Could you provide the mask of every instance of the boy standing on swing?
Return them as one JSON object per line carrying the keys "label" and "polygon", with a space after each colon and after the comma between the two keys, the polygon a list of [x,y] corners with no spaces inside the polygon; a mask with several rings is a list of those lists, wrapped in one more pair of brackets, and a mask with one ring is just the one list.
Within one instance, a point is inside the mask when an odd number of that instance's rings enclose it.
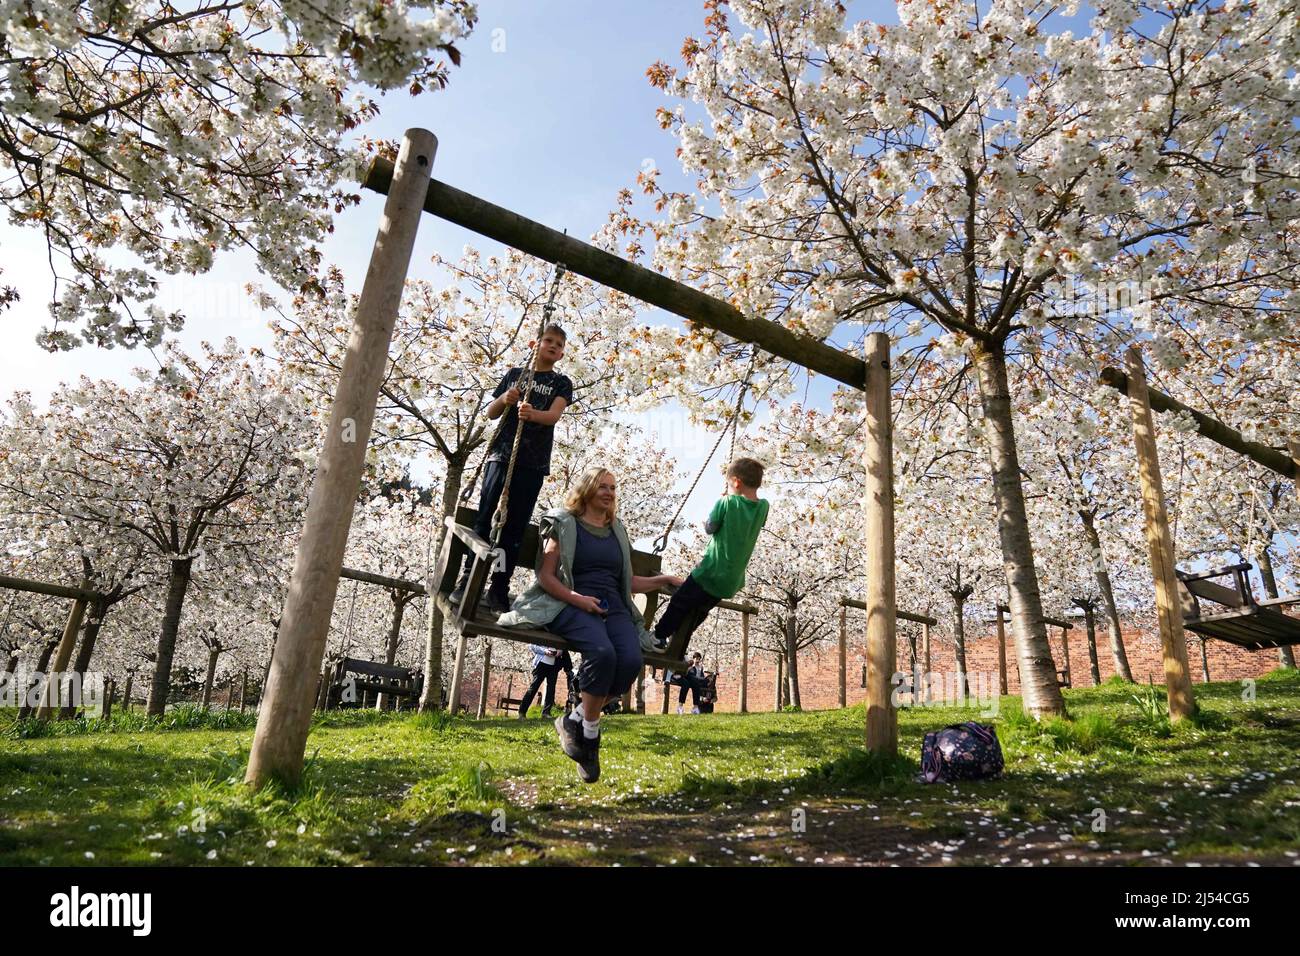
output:
{"label": "boy standing on swing", "polygon": [[[555,423],[573,401],[573,382],[554,368],[564,354],[567,336],[563,328],[553,322],[545,327],[536,355],[533,381],[528,396],[521,396],[518,386],[524,368],[510,368],[495,390],[487,414],[492,421],[506,415],[488,450],[478,511],[474,529],[479,536],[490,542],[492,523],[505,483],[516,433],[522,419],[523,427],[508,495],[505,518],[499,543],[505,555],[506,571],[493,573],[483,604],[488,612],[500,614],[509,608],[508,587],[529,521],[550,467]],[[455,606],[464,598],[473,562],[472,554],[467,556],[461,577],[449,598]]]}
{"label": "boy standing on swing", "polygon": [[769,511],[769,502],[756,496],[764,474],[763,465],[754,459],[742,457],[732,461],[727,470],[727,493],[714,506],[705,524],[705,532],[713,536],[703,559],[674,594],[655,627],[656,650],[663,650],[683,622],[689,622],[687,641],[712,609],[722,600],[731,598],[744,587],[745,571]]}

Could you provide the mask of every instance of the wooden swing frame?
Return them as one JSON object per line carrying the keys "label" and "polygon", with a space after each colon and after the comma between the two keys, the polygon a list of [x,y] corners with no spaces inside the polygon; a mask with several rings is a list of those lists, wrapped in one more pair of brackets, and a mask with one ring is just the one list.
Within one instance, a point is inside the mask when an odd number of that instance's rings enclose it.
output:
{"label": "wooden swing frame", "polygon": [[428,212],[551,263],[564,262],[567,270],[865,392],[868,444],[866,452],[867,552],[868,653],[871,666],[865,740],[869,750],[891,756],[897,753],[897,724],[889,699],[895,652],[892,432],[888,334],[871,333],[862,357],[776,323],[747,317],[732,304],[431,179],[438,141],[428,129],[408,128],[394,160],[380,158],[371,164],[362,186],[386,197],[333,402],[303,525],[245,779],[256,788],[275,778],[291,784],[301,779],[318,677],[348,536],[393,333],[422,214]]}
{"label": "wooden swing frame", "polygon": [[[1254,600],[1247,573],[1252,565],[1245,562],[1200,573],[1178,571],[1165,507],[1151,412],[1185,413],[1193,419],[1200,435],[1296,483],[1296,492],[1300,496],[1300,442],[1291,440],[1286,453],[1246,438],[1241,432],[1148,386],[1141,355],[1135,347],[1126,352],[1127,373],[1107,367],[1100,374],[1101,383],[1129,397],[1133,409],[1135,442],[1142,481],[1148,542],[1157,594],[1157,609],[1172,704],[1175,695],[1184,698],[1183,717],[1191,710],[1191,692],[1183,628],[1251,651],[1300,644],[1300,621],[1276,609],[1284,605],[1300,603],[1300,595],[1260,601]],[[1207,613],[1200,605],[1203,600],[1229,609]],[[1233,589],[1213,583],[1214,578],[1232,576]]]}

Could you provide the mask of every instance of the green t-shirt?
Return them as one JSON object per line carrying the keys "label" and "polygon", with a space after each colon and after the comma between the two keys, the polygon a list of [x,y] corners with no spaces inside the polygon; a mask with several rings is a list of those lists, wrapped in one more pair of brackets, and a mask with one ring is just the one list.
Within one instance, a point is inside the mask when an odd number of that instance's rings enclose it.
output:
{"label": "green t-shirt", "polygon": [[720,599],[730,599],[743,588],[745,581],[745,570],[754,549],[759,533],[767,518],[770,503],[763,499],[751,500],[739,494],[728,494],[715,504],[708,519],[713,535],[704,557],[692,574],[698,584],[711,595]]}

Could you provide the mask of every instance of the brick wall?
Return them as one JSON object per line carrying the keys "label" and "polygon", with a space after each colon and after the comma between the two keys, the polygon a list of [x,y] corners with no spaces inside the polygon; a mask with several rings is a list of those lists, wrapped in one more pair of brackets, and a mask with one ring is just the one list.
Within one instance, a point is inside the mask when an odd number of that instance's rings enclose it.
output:
{"label": "brick wall", "polygon": [[[799,660],[801,698],[804,710],[829,709],[838,707],[838,653],[834,640],[801,653]],[[1218,640],[1205,643],[1210,679],[1220,681],[1262,676],[1279,666],[1276,649],[1249,652]],[[1147,632],[1126,632],[1124,638],[1130,666],[1135,681],[1163,685],[1163,671],[1158,634]],[[774,654],[751,655],[748,684],[748,710],[753,712],[774,710],[775,660]],[[975,633],[966,638],[968,674],[989,673],[990,686],[997,687],[998,653],[996,633]],[[847,699],[850,706],[865,700],[862,676],[865,646],[862,636],[850,633],[847,657]],[[1086,636],[1080,625],[1069,631],[1069,653],[1073,687],[1092,687]],[[720,676],[718,711],[737,711],[740,676],[736,665]],[[948,641],[934,640],[931,649],[931,672],[951,674],[956,672],[954,648]],[[1106,631],[1097,631],[1099,669],[1103,682],[1115,673]],[[1203,681],[1200,639],[1189,634],[1188,655],[1193,682]],[[479,674],[465,675],[461,700],[471,712],[478,706]],[[489,714],[506,690],[509,675],[494,671],[489,686]],[[1020,692],[1013,640],[1008,633],[1008,689],[1013,695]],[[1052,653],[1058,669],[1063,667],[1061,628],[1048,628]],[[660,685],[646,682],[646,710],[658,713],[661,704]],[[898,652],[899,670],[910,670],[910,644],[900,632]],[[527,675],[514,674],[513,696],[519,697],[529,681]],[[562,674],[557,685],[557,697],[562,704],[566,684]],[[670,712],[675,712],[678,688],[671,687]],[[917,653],[920,659],[923,651],[918,636]]]}

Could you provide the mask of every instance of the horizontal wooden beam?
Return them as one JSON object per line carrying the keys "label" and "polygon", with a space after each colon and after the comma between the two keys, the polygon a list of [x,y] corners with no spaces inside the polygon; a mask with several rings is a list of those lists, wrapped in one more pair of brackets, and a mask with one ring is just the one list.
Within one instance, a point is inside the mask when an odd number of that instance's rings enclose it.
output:
{"label": "horizontal wooden beam", "polygon": [[419,583],[368,572],[343,567],[340,573],[341,577],[419,595],[427,594],[425,586]]}
{"label": "horizontal wooden beam", "polygon": [[99,593],[87,590],[8,576],[0,575],[0,588],[41,594],[51,596],[92,601],[101,596]]}
{"label": "horizontal wooden beam", "polygon": [[[896,617],[901,620],[933,626],[938,624],[937,619],[924,615],[917,614],[900,610],[896,610]],[[853,608],[866,611],[867,607],[865,602],[847,597],[842,597],[839,602],[841,606]]]}
{"label": "horizontal wooden beam", "polygon": [[[1159,412],[1187,413],[1195,420],[1200,434],[1226,448],[1244,456],[1285,477],[1296,481],[1298,475],[1297,465],[1288,454],[1257,442],[1246,439],[1239,431],[1203,413],[1189,407],[1170,396],[1148,386],[1149,403],[1153,409]],[[1114,389],[1127,396],[1129,387],[1126,373],[1108,366],[1100,374],[1101,383]]]}
{"label": "horizontal wooden beam", "polygon": [[[1073,628],[1073,624],[1065,620],[1059,618],[1044,616],[1042,619],[1044,623],[1049,626],[1059,627],[1068,630]],[[1009,606],[1002,604],[997,604],[996,609],[999,615],[1010,615],[1010,611]]]}
{"label": "horizontal wooden beam", "polygon": [[[562,262],[568,270],[691,321],[720,332],[857,389],[865,389],[866,367],[863,360],[814,338],[796,334],[775,322],[749,318],[729,303],[436,180],[431,180],[424,206],[425,211],[551,263]],[[384,157],[373,160],[362,182],[363,187],[385,195],[392,181],[393,163]]]}

